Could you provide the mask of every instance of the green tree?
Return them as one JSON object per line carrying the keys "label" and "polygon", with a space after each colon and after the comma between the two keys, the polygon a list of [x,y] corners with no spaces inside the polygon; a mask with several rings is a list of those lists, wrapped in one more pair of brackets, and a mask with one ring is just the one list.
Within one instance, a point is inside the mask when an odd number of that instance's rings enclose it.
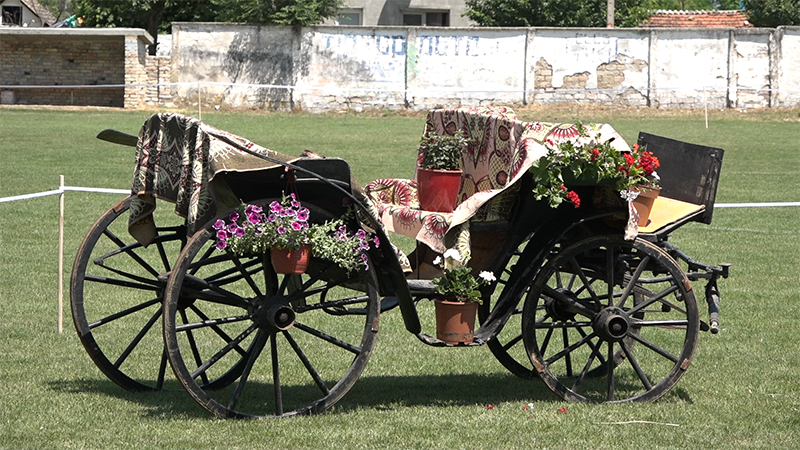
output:
{"label": "green tree", "polygon": [[[574,0],[466,0],[467,9],[464,15],[481,26],[493,27],[512,26],[597,27],[605,27],[607,0],[591,0],[579,2]],[[720,9],[737,9],[738,0],[615,0],[615,25],[621,27],[638,27],[657,10],[697,10]]]}
{"label": "green tree", "polygon": [[[158,32],[169,33],[171,28],[171,22],[178,21],[213,21],[216,15],[213,6],[209,0],[77,0],[75,13],[84,20],[83,26],[94,27],[132,27],[145,29],[157,41]],[[150,54],[155,54],[157,45],[153,45],[150,50]]]}
{"label": "green tree", "polygon": [[800,25],[800,0],[744,0],[743,3],[750,21],[755,27],[775,27],[783,25]]}
{"label": "green tree", "polygon": [[334,17],[339,9],[343,6],[344,0],[210,0],[219,10],[218,20],[228,22],[240,22],[285,25],[310,25],[320,23],[327,18]]}

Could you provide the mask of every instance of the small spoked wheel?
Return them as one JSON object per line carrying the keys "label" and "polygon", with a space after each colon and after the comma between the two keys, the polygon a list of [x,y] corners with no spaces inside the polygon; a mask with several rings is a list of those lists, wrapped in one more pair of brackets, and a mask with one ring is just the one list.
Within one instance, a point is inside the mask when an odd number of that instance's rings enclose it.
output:
{"label": "small spoked wheel", "polygon": [[158,227],[155,241],[145,248],[128,235],[128,213],[132,197],[128,197],[104,213],[89,230],[77,253],[71,279],[71,304],[73,320],[81,342],[96,365],[108,378],[123,388],[133,391],[162,389],[168,368],[161,332],[162,300],[167,279],[161,275],[167,273],[180,253],[185,237],[184,226]]}
{"label": "small spoked wheel", "polygon": [[[182,385],[201,406],[219,417],[276,417],[322,412],[342,398],[358,379],[370,357],[377,334],[379,311],[378,285],[374,268],[361,268],[349,273],[325,261],[312,259],[305,274],[281,275],[274,272],[269,253],[238,256],[228,251],[217,250],[215,232],[210,224],[190,238],[167,284],[164,307],[164,337],[171,365]],[[230,367],[239,367],[240,361],[242,368],[231,385],[220,389],[206,387],[206,380],[218,378]]]}
{"label": "small spoked wheel", "polygon": [[697,302],[689,281],[681,268],[668,254],[655,245],[640,239],[628,241],[616,236],[599,236],[583,240],[561,251],[542,268],[528,290],[523,310],[523,339],[534,369],[550,389],[568,401],[612,402],[641,401],[654,401],[670,390],[680,379],[688,367],[694,353],[699,332],[699,319]]}

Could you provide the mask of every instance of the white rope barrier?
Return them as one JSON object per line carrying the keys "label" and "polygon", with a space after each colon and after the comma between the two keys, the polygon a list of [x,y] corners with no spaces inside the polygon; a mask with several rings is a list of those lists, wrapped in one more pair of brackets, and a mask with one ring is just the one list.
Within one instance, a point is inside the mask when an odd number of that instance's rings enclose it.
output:
{"label": "white rope barrier", "polygon": [[65,205],[64,193],[68,191],[74,191],[98,193],[125,194],[130,194],[131,190],[105,188],[77,187],[64,185],[64,175],[59,175],[59,189],[27,194],[0,198],[0,203],[24,200],[53,195],[59,195],[58,265],[58,284],[57,291],[58,295],[57,318],[57,326],[58,334],[63,334],[63,284],[64,278],[63,274],[64,236],[64,227]]}

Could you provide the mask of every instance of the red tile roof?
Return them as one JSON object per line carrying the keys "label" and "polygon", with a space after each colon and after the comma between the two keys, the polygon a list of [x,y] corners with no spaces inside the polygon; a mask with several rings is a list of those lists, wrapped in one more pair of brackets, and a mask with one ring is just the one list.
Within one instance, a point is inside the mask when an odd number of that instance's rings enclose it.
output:
{"label": "red tile roof", "polygon": [[740,11],[703,10],[693,11],[659,10],[642,26],[648,28],[657,28],[676,27],[683,28],[690,27],[713,28],[745,28],[752,27],[744,13]]}

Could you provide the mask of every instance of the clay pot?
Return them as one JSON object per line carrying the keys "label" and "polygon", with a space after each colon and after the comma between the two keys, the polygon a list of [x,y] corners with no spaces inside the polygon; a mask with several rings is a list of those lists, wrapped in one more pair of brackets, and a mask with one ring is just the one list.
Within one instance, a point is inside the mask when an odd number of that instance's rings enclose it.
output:
{"label": "clay pot", "polygon": [[297,250],[272,248],[270,253],[271,261],[276,273],[285,274],[300,274],[306,271],[310,257],[310,252],[311,246],[306,243]]}
{"label": "clay pot", "polygon": [[420,207],[424,211],[447,212],[451,212],[455,209],[458,194],[461,182],[462,170],[441,170],[425,169],[420,167],[417,171],[418,195]]}
{"label": "clay pot", "polygon": [[449,344],[470,343],[473,341],[473,336],[478,303],[472,302],[463,302],[449,301],[442,299],[435,299],[437,338]]}
{"label": "clay pot", "polygon": [[653,205],[660,192],[660,188],[655,188],[640,186],[632,188],[640,193],[633,201],[633,205],[638,213],[639,217],[638,226],[643,227],[647,226]]}

